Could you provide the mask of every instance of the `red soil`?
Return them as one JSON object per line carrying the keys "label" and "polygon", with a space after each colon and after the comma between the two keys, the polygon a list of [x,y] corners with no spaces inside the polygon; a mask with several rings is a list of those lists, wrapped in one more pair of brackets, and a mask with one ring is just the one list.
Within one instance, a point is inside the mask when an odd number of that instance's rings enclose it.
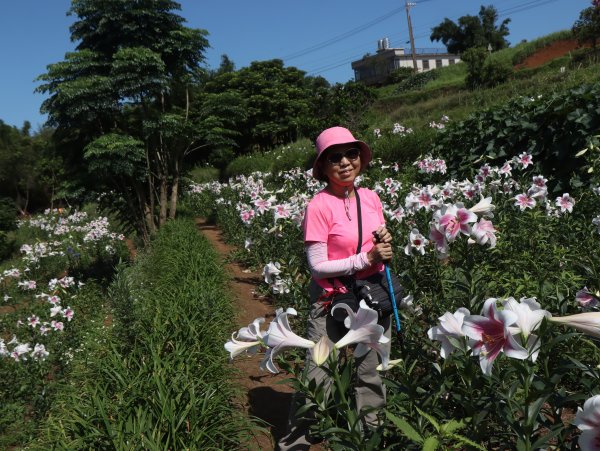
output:
{"label": "red soil", "polygon": [[516,69],[529,68],[536,68],[556,58],[563,56],[572,51],[580,47],[577,40],[567,40],[555,41],[526,58],[523,62],[515,66]]}

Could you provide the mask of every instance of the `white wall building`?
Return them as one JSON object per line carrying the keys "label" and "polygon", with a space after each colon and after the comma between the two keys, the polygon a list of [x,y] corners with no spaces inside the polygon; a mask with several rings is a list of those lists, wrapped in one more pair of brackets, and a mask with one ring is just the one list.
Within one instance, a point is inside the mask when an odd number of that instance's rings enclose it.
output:
{"label": "white wall building", "polygon": [[[401,67],[413,68],[413,61],[411,52],[406,53],[404,48],[389,48],[389,43],[386,37],[384,40],[379,40],[377,53],[373,55],[366,55],[360,60],[352,62],[351,66],[354,71],[355,77],[355,81],[359,81],[368,85],[381,84],[386,81],[391,72]],[[460,61],[460,55],[448,54],[445,50],[433,49],[416,49],[415,59],[417,64],[417,72],[423,72],[454,64]]]}

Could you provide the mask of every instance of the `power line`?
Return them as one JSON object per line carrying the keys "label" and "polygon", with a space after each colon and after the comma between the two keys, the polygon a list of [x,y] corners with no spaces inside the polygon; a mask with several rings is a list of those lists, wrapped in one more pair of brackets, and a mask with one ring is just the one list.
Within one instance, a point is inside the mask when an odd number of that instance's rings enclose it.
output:
{"label": "power line", "polygon": [[295,52],[281,58],[288,61],[324,48],[345,39],[369,28],[383,21],[392,17],[402,11],[402,7],[393,10],[369,22],[322,42],[302,50]]}

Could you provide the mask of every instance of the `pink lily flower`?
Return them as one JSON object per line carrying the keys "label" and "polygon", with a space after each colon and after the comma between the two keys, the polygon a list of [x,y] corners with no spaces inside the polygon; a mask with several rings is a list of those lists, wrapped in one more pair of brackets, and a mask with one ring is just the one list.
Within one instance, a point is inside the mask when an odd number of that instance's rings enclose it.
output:
{"label": "pink lily flower", "polygon": [[426,254],[425,253],[425,247],[429,242],[417,229],[413,228],[409,234],[409,243],[405,247],[405,254],[411,256],[412,256],[412,251],[414,250],[418,252],[422,255]]}
{"label": "pink lily flower", "polygon": [[497,239],[495,234],[497,231],[494,227],[492,222],[488,220],[482,219],[477,223],[473,225],[472,234],[476,242],[481,245],[490,244],[490,248],[495,248]]}
{"label": "pink lily flower", "polygon": [[429,238],[434,244],[437,252],[440,259],[445,259],[448,255],[448,243],[446,239],[446,236],[443,232],[444,229],[440,230],[440,226],[433,223],[431,226],[430,231]]}
{"label": "pink lily flower", "polygon": [[477,221],[477,215],[463,207],[457,207],[455,204],[448,207],[444,207],[440,213],[439,224],[442,227],[448,241],[450,242],[454,241],[459,233],[469,235],[471,230],[469,223],[473,223]]}
{"label": "pink lily flower", "polygon": [[585,286],[583,289],[579,290],[576,294],[575,300],[583,307],[587,308],[591,308],[597,305],[599,301],[597,296],[592,293]]}
{"label": "pink lily flower", "polygon": [[556,200],[556,206],[560,208],[561,212],[562,213],[567,212],[572,213],[573,208],[575,204],[575,200],[567,193],[563,193],[562,197],[557,197]]}
{"label": "pink lily flower", "polygon": [[574,421],[573,424],[579,428],[582,432],[579,438],[578,443],[582,451],[596,451],[600,449],[600,395],[595,395],[585,401],[583,409],[579,408]]}
{"label": "pink lily flower", "polygon": [[483,316],[477,315],[469,315],[464,318],[463,327],[463,332],[470,338],[469,345],[473,351],[473,355],[479,355],[480,365],[484,374],[489,375],[491,374],[493,362],[502,351],[509,357],[520,359],[526,359],[529,355],[528,351],[519,344],[510,332],[509,327],[517,321],[518,317],[514,312],[507,310],[498,311],[496,305],[496,298],[491,298],[486,300],[482,312]]}
{"label": "pink lily flower", "polygon": [[524,152],[519,155],[517,160],[521,165],[522,169],[524,169],[533,164],[532,157],[532,155],[525,152]]}
{"label": "pink lily flower", "polygon": [[516,200],[515,205],[519,207],[521,211],[523,211],[528,208],[531,209],[536,205],[536,202],[534,198],[523,193],[522,194],[518,194],[514,199]]}
{"label": "pink lily flower", "polygon": [[265,369],[273,373],[280,372],[273,362],[273,358],[284,349],[290,347],[298,347],[310,349],[315,346],[315,342],[300,337],[291,330],[288,319],[288,315],[297,315],[296,309],[289,308],[284,313],[283,309],[277,309],[275,319],[271,322],[267,331],[263,337],[264,344],[269,348],[266,352],[263,360],[260,365],[261,370]]}

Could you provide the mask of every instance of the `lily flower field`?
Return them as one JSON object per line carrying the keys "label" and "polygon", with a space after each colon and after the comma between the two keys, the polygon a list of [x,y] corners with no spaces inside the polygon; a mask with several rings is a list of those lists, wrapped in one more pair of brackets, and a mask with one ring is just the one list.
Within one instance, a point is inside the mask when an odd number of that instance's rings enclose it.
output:
{"label": "lily flower field", "polygon": [[[483,160],[464,179],[450,178],[443,156],[424,155],[411,164],[388,163],[375,159],[357,184],[375,190],[382,200],[395,251],[391,266],[401,279],[408,296],[401,303],[402,337],[392,337],[391,355],[381,351],[386,338],[374,312],[364,304],[355,315],[348,307],[348,334],[338,343],[315,343],[302,338],[308,303],[309,273],[303,253],[301,223],[306,202],[323,187],[309,172],[299,168],[274,174],[259,173],[234,177],[225,183],[193,184],[187,198],[201,216],[213,217],[238,250],[236,257],[248,265],[263,268],[264,292],[271,295],[280,309],[270,325],[262,317],[235,333],[224,346],[232,359],[258,353],[257,364],[266,371],[277,372],[280,366],[293,375],[293,385],[305,395],[318,421],[312,432],[335,449],[364,448],[359,418],[366,412],[357,412],[348,394],[352,383],[349,371],[353,358],[346,348],[354,343],[354,356],[372,348],[379,352],[388,391],[388,404],[380,416],[380,426],[368,436],[369,449],[420,449],[425,446],[489,449],[570,449],[577,441],[582,449],[598,449],[600,430],[594,419],[599,415],[597,400],[600,376],[600,313],[597,309],[600,260],[600,190],[593,177],[564,189],[550,174],[541,174],[534,155],[525,148],[497,164]],[[302,375],[300,360],[305,350],[332,375],[333,388],[314,385]],[[580,154],[593,169],[596,149],[588,155]],[[383,131],[376,129],[372,139],[378,140]]]}

